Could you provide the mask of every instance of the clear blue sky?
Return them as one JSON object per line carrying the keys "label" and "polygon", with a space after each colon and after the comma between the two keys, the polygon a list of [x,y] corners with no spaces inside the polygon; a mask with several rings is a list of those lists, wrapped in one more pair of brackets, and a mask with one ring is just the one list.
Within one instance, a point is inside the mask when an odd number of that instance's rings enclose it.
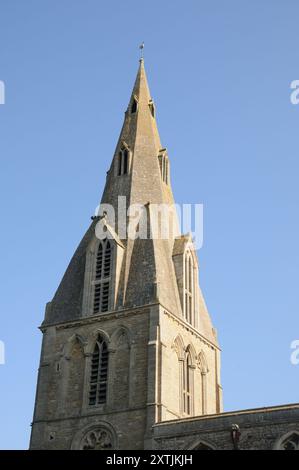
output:
{"label": "clear blue sky", "polygon": [[0,79],[6,83],[6,105],[0,106],[1,206],[1,254],[0,339],[6,343],[6,365],[0,365],[0,448],[28,448],[42,334],[36,329],[42,321],[45,303],[51,299],[73,252],[89,224],[92,213],[99,200],[138,66],[138,44],[145,40],[145,63],[152,94],[156,103],[159,128],[163,145],[168,147],[172,165],[172,183],[177,202],[204,204],[204,246],[199,252],[201,285],[222,346],[222,376],[225,411],[298,401],[299,367],[290,364],[290,342],[299,338],[298,291],[299,268],[298,175],[298,148],[299,106],[290,104],[290,82],[299,78],[298,37],[299,4],[297,0],[153,0],[149,2],[133,0],[104,2],[99,0],[0,0]]}

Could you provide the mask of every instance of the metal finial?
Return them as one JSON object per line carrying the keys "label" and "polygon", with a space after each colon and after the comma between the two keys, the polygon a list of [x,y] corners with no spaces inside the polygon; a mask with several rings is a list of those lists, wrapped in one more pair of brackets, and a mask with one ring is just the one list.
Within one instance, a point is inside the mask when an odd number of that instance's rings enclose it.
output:
{"label": "metal finial", "polygon": [[139,46],[140,52],[140,60],[141,62],[144,58],[144,51],[143,53],[144,47],[144,42],[141,42],[143,43]]}

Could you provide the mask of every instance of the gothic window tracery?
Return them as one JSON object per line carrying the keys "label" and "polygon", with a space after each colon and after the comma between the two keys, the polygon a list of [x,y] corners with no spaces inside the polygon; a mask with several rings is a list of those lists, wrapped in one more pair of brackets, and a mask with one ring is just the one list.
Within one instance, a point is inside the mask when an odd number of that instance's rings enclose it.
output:
{"label": "gothic window tracery", "polygon": [[83,438],[81,442],[80,449],[83,450],[109,450],[113,448],[113,439],[111,434],[109,430],[100,427],[96,429],[90,430]]}

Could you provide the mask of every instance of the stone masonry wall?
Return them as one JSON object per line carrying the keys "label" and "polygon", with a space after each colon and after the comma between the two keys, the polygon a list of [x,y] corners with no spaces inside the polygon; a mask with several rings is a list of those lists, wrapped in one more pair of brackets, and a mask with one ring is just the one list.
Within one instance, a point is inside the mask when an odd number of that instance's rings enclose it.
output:
{"label": "stone masonry wall", "polygon": [[239,447],[240,450],[266,450],[275,449],[282,438],[290,433],[295,432],[299,434],[299,404],[241,411],[203,417],[199,417],[162,423],[155,425],[153,429],[153,440],[152,447],[159,450],[184,449],[194,449],[202,443],[216,450],[229,450],[233,449],[233,444],[231,434],[232,424],[238,424],[241,432]]}
{"label": "stone masonry wall", "polygon": [[[147,413],[148,375],[148,360],[149,324],[151,316],[151,309],[147,307],[134,310],[100,315],[72,322],[46,327],[44,331],[43,344],[39,373],[36,404],[32,432],[31,449],[70,449],[75,434],[83,427],[91,426],[99,421],[107,423],[112,427],[116,437],[118,449],[143,449],[143,440],[146,429]],[[90,406],[88,401],[91,355],[99,332],[107,340],[109,353],[107,404]]]}

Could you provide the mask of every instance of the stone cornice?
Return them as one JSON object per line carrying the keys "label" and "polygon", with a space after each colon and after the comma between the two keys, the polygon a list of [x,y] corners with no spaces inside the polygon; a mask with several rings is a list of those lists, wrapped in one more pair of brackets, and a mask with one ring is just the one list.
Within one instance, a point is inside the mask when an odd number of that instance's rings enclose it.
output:
{"label": "stone cornice", "polygon": [[103,313],[98,314],[90,316],[81,317],[75,320],[68,321],[49,324],[42,324],[39,328],[43,333],[47,328],[54,327],[57,329],[71,328],[77,326],[85,325],[101,321],[113,319],[122,318],[135,315],[142,310],[147,310],[152,307],[160,304],[156,302],[156,303],[147,304],[142,306],[138,306],[125,309],[120,309],[120,310]]}

